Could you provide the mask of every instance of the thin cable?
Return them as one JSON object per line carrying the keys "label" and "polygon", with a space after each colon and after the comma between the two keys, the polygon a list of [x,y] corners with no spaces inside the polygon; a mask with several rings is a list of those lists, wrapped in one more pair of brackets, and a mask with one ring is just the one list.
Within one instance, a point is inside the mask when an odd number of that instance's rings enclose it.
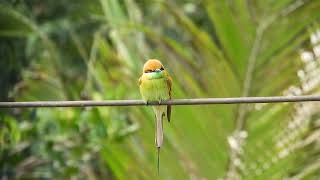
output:
{"label": "thin cable", "polygon": [[0,108],[18,108],[41,107],[78,107],[101,106],[133,106],[156,105],[194,105],[217,104],[230,104],[253,103],[276,103],[293,102],[316,101],[320,101],[320,95],[311,95],[309,96],[285,96],[263,97],[246,97],[224,98],[211,98],[189,99],[175,99],[166,101],[158,102],[150,102],[146,103],[145,101],[141,100],[113,100],[93,101],[87,100],[89,101],[41,101],[19,102],[0,102]]}

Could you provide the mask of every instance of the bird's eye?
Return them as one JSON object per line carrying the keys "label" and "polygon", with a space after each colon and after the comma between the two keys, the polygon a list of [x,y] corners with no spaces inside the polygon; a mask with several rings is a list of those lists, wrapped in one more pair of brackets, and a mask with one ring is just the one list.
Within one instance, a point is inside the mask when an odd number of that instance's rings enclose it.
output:
{"label": "bird's eye", "polygon": [[164,67],[161,67],[160,70],[163,71],[164,69]]}

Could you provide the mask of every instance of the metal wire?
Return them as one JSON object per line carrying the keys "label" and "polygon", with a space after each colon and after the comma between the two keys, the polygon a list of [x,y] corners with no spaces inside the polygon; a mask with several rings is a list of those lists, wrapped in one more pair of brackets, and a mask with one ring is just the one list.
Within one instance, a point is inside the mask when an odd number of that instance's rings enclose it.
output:
{"label": "metal wire", "polygon": [[252,103],[277,103],[292,102],[315,101],[320,101],[320,95],[311,95],[307,96],[285,96],[263,97],[245,97],[223,98],[211,98],[189,99],[177,99],[159,102],[150,102],[146,103],[145,101],[141,100],[113,100],[93,101],[87,100],[89,101],[41,101],[19,102],[0,102],[0,108],[19,108],[42,107],[78,107],[101,106],[133,106],[156,105],[194,105],[217,104],[229,104]]}

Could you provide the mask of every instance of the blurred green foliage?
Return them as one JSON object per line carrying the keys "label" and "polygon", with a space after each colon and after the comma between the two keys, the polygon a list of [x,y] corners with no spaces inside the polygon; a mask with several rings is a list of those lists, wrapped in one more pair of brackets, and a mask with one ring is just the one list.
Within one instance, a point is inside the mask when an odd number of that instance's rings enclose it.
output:
{"label": "blurred green foliage", "polygon": [[[0,2],[0,100],[5,101],[66,100],[140,99],[138,81],[144,61],[150,57],[162,60],[174,79],[173,97],[180,98],[287,95],[293,87],[302,87],[299,95],[317,93],[319,88],[318,84],[309,91],[302,88],[318,77],[310,76],[307,82],[297,76],[297,72],[302,71],[307,75],[320,71],[319,57],[314,56],[311,70],[300,58],[301,51],[311,51],[316,44],[309,44],[310,35],[319,28],[320,2],[315,0],[303,1],[277,0],[261,1],[222,1],[218,0],[186,1],[84,0],[72,1],[58,0],[54,1],[32,0],[6,0]],[[161,156],[160,178],[156,172],[156,154],[153,137],[154,133],[153,114],[150,108],[142,107],[48,108],[0,109],[0,178],[19,179],[39,178],[76,179],[152,179],[156,178],[171,179],[247,179],[320,178],[319,143],[316,139],[319,128],[319,111],[315,103],[306,107],[302,104],[245,105],[173,106],[172,124],[165,124],[165,141]],[[302,119],[294,129],[290,128],[297,118]],[[296,113],[306,109],[307,114]]]}

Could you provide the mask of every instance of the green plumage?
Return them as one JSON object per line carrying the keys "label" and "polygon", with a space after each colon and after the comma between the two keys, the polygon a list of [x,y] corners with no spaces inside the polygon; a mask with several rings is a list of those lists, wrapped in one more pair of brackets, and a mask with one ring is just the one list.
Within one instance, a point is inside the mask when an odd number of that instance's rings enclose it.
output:
{"label": "green plumage", "polygon": [[[167,73],[164,71],[159,71],[161,72],[157,72],[145,73],[143,74],[140,80],[140,91],[142,96],[145,101],[159,101],[166,100],[170,99],[169,90],[170,88],[167,81],[168,81],[167,76],[166,78]],[[163,133],[162,120],[164,116],[167,116],[167,108],[166,104],[161,106],[153,106],[153,109],[155,113],[156,117],[156,127],[155,142],[157,147],[160,148],[163,142]]]}
{"label": "green plumage", "polygon": [[168,94],[169,88],[168,89],[167,79],[163,76],[162,72],[153,72],[155,73],[144,74],[146,77],[142,82],[140,86],[140,91],[142,96],[144,100],[149,101],[154,101],[165,100],[169,99],[169,92]]}

